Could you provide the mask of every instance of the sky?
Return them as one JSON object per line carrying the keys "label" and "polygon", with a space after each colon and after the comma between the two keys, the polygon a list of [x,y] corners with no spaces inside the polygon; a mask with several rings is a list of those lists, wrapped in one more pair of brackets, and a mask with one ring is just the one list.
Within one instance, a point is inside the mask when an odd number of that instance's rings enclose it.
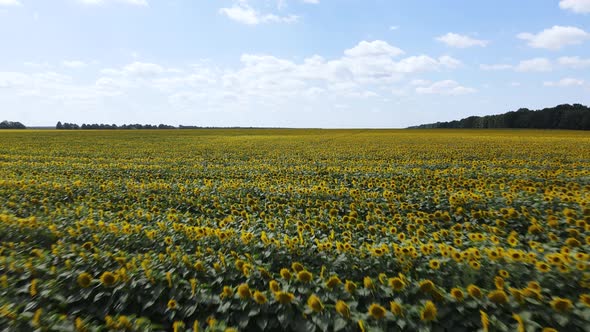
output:
{"label": "sky", "polygon": [[426,123],[459,119],[473,115],[498,114],[524,107],[536,109],[567,103],[590,104],[590,0],[182,0],[0,0],[0,120],[20,121],[28,126],[53,126],[56,122],[121,124],[128,123],[213,126],[346,128],[399,128]]}

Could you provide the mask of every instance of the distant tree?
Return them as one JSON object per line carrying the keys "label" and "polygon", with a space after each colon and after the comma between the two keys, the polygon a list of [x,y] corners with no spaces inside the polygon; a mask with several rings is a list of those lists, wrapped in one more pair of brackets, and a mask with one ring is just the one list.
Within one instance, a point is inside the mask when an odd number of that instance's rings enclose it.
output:
{"label": "distant tree", "polygon": [[26,126],[19,122],[7,121],[6,120],[1,122],[0,123],[0,129],[26,129]]}
{"label": "distant tree", "polygon": [[422,125],[410,128],[524,128],[547,129],[561,129],[590,130],[590,108],[580,104],[563,104],[555,107],[534,111],[524,108],[498,115],[491,115],[482,117],[476,116],[472,116],[459,120]]}
{"label": "distant tree", "polygon": [[59,129],[64,129],[63,124],[62,125],[61,121],[58,121],[56,125],[56,129],[61,130]]}

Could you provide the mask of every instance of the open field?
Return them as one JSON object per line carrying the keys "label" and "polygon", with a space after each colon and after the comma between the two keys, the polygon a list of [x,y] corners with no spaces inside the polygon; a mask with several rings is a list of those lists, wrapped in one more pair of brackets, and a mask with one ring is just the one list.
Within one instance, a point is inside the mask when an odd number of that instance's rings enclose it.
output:
{"label": "open field", "polygon": [[575,131],[303,130],[45,131],[0,131],[0,331],[52,330],[71,331],[139,330],[210,331],[238,330],[439,331],[518,331],[540,331],[545,327],[563,331],[589,331],[590,319],[590,133]]}

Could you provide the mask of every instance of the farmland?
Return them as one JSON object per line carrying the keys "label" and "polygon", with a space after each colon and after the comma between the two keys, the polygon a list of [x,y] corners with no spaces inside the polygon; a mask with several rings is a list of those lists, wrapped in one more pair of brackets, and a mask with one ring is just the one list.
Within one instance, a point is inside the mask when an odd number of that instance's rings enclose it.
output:
{"label": "farmland", "polygon": [[232,331],[236,330],[353,331],[589,331],[590,308],[590,133],[574,131],[454,130],[241,130],[82,131],[0,131],[0,330],[104,331],[109,330]]}

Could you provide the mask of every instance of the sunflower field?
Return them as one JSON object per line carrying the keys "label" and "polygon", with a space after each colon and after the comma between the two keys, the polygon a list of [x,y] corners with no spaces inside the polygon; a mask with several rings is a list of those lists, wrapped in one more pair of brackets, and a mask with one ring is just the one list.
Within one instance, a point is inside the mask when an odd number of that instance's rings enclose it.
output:
{"label": "sunflower field", "polygon": [[528,331],[590,331],[590,132],[507,130],[222,130],[194,130],[126,131],[0,131],[0,331]]}

